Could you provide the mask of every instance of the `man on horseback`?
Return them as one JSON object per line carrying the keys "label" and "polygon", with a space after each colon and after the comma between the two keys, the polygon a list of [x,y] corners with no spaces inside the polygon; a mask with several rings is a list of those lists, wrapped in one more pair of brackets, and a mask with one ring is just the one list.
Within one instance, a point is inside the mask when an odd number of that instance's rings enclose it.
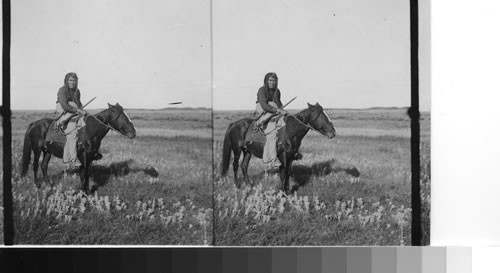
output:
{"label": "man on horseback", "polygon": [[63,158],[63,163],[73,163],[75,167],[82,165],[77,158],[77,131],[85,125],[84,117],[87,113],[83,109],[80,99],[80,91],[78,88],[78,78],[76,73],[71,72],[66,74],[64,81],[64,85],[57,92],[56,111],[59,115],[59,117],[56,121],[56,128],[64,132],[66,136],[66,141],[64,149]]}
{"label": "man on horseback", "polygon": [[266,136],[266,142],[264,146],[263,159],[263,163],[269,163],[273,167],[279,167],[281,164],[277,157],[277,139],[278,129],[284,126],[284,121],[279,118],[287,112],[282,109],[283,105],[280,99],[281,96],[280,91],[277,87],[278,83],[278,78],[276,73],[270,72],[265,75],[264,81],[264,85],[259,89],[257,94],[256,115],[258,115],[255,126],[261,130]]}

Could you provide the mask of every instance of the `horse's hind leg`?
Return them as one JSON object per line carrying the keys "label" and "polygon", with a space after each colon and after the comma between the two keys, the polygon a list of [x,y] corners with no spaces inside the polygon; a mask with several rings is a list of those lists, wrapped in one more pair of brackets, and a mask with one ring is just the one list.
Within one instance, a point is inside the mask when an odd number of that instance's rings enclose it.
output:
{"label": "horse's hind leg", "polygon": [[41,168],[42,172],[45,182],[50,184],[52,187],[53,185],[52,181],[48,178],[47,172],[48,164],[51,158],[51,154],[47,152],[44,152]]}
{"label": "horse's hind leg", "polygon": [[246,183],[252,186],[253,186],[253,182],[250,179],[248,175],[248,168],[249,164],[252,154],[249,152],[245,152],[241,166],[242,172]]}
{"label": "horse's hind leg", "polygon": [[235,184],[238,189],[241,185],[238,180],[238,174],[239,161],[241,153],[241,150],[237,149],[234,149],[233,152],[234,156],[233,163],[234,181]]}
{"label": "horse's hind leg", "polygon": [[37,148],[35,148],[33,149],[34,155],[33,165],[34,177],[34,181],[37,188],[40,188],[41,184],[38,180],[37,171],[38,173],[39,159],[41,154],[41,150]]}

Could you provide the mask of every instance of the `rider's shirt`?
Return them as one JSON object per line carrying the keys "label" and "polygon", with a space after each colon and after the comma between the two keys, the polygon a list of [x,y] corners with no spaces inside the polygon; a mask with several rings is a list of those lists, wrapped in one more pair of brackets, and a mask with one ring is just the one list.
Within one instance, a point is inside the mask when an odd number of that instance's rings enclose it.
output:
{"label": "rider's shirt", "polygon": [[77,110],[77,108],[70,105],[69,102],[74,102],[77,106],[77,107],[81,109],[82,108],[82,104],[80,100],[80,93],[79,89],[71,90],[66,86],[64,86],[59,89],[57,96],[57,102],[55,103],[60,103],[61,107],[66,111],[71,113],[75,113]]}
{"label": "rider's shirt", "polygon": [[257,96],[257,103],[259,103],[264,111],[274,113],[276,112],[276,108],[269,105],[269,102],[275,102],[279,109],[280,108],[282,107],[282,103],[280,99],[280,91],[279,89],[273,90],[268,89],[266,86],[262,86],[258,91]]}

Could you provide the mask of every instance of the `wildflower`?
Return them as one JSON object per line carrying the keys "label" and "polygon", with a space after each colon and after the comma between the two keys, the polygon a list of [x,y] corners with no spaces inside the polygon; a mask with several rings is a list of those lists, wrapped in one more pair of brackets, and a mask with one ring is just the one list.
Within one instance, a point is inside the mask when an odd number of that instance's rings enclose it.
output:
{"label": "wildflower", "polygon": [[104,201],[105,207],[107,212],[110,212],[111,206],[111,204],[108,196],[106,196],[104,197]]}

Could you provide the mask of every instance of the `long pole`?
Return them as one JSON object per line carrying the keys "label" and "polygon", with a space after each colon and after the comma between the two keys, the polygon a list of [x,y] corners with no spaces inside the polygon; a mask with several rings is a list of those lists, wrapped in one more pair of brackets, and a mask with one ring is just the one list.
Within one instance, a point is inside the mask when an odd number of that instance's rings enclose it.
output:
{"label": "long pole", "polygon": [[86,104],[81,107],[84,108],[90,104],[90,103],[96,99],[96,97],[93,98],[86,103]]}
{"label": "long pole", "polygon": [[[82,109],[86,107],[88,105],[97,98],[95,97],[93,98],[84,105],[83,104]],[[66,112],[67,111],[63,111],[62,113],[57,116],[58,117],[54,119],[57,120],[63,116]],[[72,116],[76,115],[77,114],[73,114]]]}
{"label": "long pole", "polygon": [[282,109],[283,107],[283,109],[287,106],[297,98],[297,96],[293,98],[284,105],[283,105]]}
{"label": "long pole", "polygon": [[[297,96],[293,98],[284,105],[283,106],[282,108],[284,109],[287,106],[297,98]],[[260,117],[262,117],[266,112],[264,111],[262,112],[261,112],[259,116],[253,119],[256,120],[260,119]]]}

